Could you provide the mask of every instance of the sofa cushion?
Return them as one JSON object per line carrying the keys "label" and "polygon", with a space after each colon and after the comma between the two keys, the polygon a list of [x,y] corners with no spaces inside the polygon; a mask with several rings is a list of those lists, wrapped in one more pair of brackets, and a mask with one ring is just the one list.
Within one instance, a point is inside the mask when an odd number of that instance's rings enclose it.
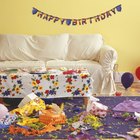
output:
{"label": "sofa cushion", "polygon": [[18,69],[28,71],[36,71],[37,69],[44,70],[45,72],[46,69],[44,61],[0,61],[0,71],[11,69]]}
{"label": "sofa cushion", "polygon": [[49,60],[51,61],[47,61],[46,64],[46,68],[58,68],[65,67],[70,69],[85,68],[89,71],[90,75],[91,74],[98,70],[99,69],[101,69],[101,65],[97,62],[89,60],[72,61],[57,60]]}
{"label": "sofa cushion", "polygon": [[101,47],[103,43],[103,40],[101,35],[99,34],[95,34],[91,35],[70,35],[69,38],[69,43],[67,56],[66,56],[65,60],[93,60],[97,58],[95,57],[97,57]]}
{"label": "sofa cushion", "polygon": [[62,34],[58,35],[38,36],[33,36],[33,38],[36,42],[36,48],[37,48],[41,51],[39,51],[37,56],[39,60],[45,60],[43,61],[54,60],[58,59],[63,60],[65,57],[67,52],[68,44],[68,39],[69,35],[67,34]]}
{"label": "sofa cushion", "polygon": [[35,48],[34,50],[34,41],[32,40],[32,36],[28,35],[12,35],[8,34],[6,35],[0,34],[0,61],[5,60],[24,60],[22,61],[31,60],[36,60],[36,57],[35,59],[34,54],[38,53],[37,52]]}

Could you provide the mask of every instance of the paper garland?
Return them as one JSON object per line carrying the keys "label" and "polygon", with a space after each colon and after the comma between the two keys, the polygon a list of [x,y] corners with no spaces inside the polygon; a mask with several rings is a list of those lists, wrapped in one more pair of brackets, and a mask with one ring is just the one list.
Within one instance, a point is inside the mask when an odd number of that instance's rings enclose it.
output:
{"label": "paper garland", "polygon": [[47,21],[52,21],[53,23],[60,22],[63,26],[64,24],[69,25],[81,25],[92,24],[92,23],[101,21],[106,19],[112,16],[113,14],[114,16],[117,12],[121,12],[122,10],[121,4],[113,8],[112,9],[98,15],[91,17],[76,19],[64,18],[58,17],[51,15],[50,15],[39,10],[33,7],[32,12],[33,15],[37,15],[37,17],[41,18]]}

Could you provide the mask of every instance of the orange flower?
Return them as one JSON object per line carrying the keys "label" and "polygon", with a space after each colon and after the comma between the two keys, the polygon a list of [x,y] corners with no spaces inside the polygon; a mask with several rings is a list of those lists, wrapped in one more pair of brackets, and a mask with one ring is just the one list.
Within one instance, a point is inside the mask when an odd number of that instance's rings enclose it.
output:
{"label": "orange flower", "polygon": [[37,85],[36,81],[32,81],[32,85],[34,86],[38,86]]}
{"label": "orange flower", "polygon": [[71,89],[72,88],[71,85],[67,85],[66,88],[67,89]]}
{"label": "orange flower", "polygon": [[42,90],[43,88],[44,87],[40,86],[39,85],[38,90]]}

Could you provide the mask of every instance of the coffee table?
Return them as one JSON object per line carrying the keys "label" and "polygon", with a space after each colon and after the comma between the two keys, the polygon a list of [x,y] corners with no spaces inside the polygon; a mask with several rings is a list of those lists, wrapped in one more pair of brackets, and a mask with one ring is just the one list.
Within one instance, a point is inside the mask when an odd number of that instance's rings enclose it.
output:
{"label": "coffee table", "polygon": [[34,93],[38,96],[42,98],[52,98],[71,97],[87,97],[91,96],[92,92],[92,83],[93,81],[90,75],[86,69],[75,69],[77,70],[72,69],[66,70],[54,69],[50,69],[43,73],[30,73],[24,72],[8,73],[10,74],[4,73],[0,73],[0,97],[9,98],[22,98],[29,94],[33,92]]}

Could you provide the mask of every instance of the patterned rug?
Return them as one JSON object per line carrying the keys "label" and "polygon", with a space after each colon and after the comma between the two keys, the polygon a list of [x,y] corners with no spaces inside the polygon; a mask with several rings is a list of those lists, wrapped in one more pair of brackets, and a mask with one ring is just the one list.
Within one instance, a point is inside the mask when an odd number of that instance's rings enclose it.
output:
{"label": "patterned rug", "polygon": [[[109,111],[110,110],[105,118],[101,120],[104,125],[102,127],[104,131],[107,131],[111,133],[109,133],[99,134],[99,130],[95,130],[91,129],[85,132],[91,136],[110,138],[114,136],[110,134],[116,133],[124,135],[126,135],[128,131],[130,131],[137,127],[140,127],[137,122],[133,120],[131,121],[126,121],[123,119],[117,119],[113,117],[112,116],[112,108],[116,106],[118,104],[128,99],[136,101],[140,101],[140,97],[136,96],[132,97],[128,96],[127,97],[123,96],[119,97],[97,97],[100,99],[100,103],[101,103],[109,107]],[[14,140],[18,140],[23,139],[21,140],[27,139],[25,140],[38,139],[67,139],[71,134],[72,133],[67,130],[67,127],[69,126],[65,125],[62,130],[45,134],[40,136],[30,136],[26,137],[20,134],[16,135],[12,135],[8,134],[8,130],[6,129],[1,130],[0,133],[0,140],[4,140],[9,139]],[[66,114],[67,118],[70,118],[78,114],[83,111],[85,111],[85,108],[83,98],[79,97],[80,98],[67,98],[48,100],[50,99],[46,100],[45,101],[46,104],[51,103],[57,103],[58,105],[62,103],[64,103],[64,111]],[[15,106],[13,106],[13,104],[7,108],[10,110],[11,110],[17,107]],[[20,102],[20,99],[16,99],[12,100],[12,102]],[[7,102],[10,103],[10,102],[11,101]]]}

